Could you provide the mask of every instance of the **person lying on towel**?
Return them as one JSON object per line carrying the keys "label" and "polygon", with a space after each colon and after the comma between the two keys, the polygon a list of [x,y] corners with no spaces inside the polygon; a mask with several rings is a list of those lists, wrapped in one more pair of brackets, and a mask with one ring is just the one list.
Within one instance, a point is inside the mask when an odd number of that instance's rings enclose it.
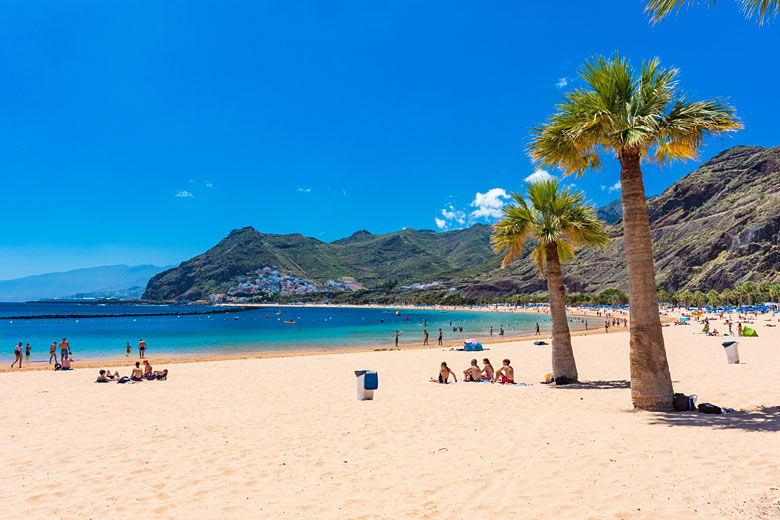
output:
{"label": "person lying on towel", "polygon": [[498,369],[495,374],[496,378],[496,382],[514,384],[514,369],[511,367],[509,359],[503,359],[503,366]]}

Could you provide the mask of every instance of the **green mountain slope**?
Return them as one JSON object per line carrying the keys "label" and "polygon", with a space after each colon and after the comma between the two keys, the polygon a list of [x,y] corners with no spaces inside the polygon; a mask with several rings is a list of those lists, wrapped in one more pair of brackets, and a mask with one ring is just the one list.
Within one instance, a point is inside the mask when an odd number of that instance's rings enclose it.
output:
{"label": "green mountain slope", "polygon": [[[523,258],[500,270],[500,258],[490,247],[491,226],[476,225],[466,229],[444,232],[408,229],[380,235],[359,231],[348,237],[329,243],[297,234],[287,235],[262,234],[250,227],[233,231],[212,249],[152,278],[143,297],[149,299],[199,298],[214,292],[222,292],[238,277],[260,267],[276,265],[287,272],[316,281],[350,275],[369,286],[392,279],[402,283],[437,281],[472,281],[464,296],[489,296],[544,290],[546,286],[529,259]],[[743,280],[780,282],[780,148],[739,147],[725,151],[648,201],[658,281],[666,290],[692,289],[723,289]],[[582,250],[576,260],[564,268],[564,279],[569,292],[591,292],[613,287],[627,289],[620,206],[614,202],[599,210],[599,214],[610,226],[611,244],[603,251]]]}

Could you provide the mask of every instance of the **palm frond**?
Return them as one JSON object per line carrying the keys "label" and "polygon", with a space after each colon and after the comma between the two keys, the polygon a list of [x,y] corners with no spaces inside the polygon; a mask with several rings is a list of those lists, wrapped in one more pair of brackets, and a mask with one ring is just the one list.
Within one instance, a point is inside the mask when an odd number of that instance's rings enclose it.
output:
{"label": "palm frond", "polygon": [[[704,4],[707,6],[715,6],[715,0],[648,0],[644,11],[650,15],[652,23],[656,23],[670,14],[674,12],[678,12],[684,6]],[[737,0],[742,11],[748,19],[756,19],[760,25],[768,21],[780,12],[780,0]]]}

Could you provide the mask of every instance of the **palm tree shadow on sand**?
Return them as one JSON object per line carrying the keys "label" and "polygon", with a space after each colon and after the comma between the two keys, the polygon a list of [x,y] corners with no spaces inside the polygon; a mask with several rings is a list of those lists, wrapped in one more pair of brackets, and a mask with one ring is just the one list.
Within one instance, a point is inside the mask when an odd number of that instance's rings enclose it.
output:
{"label": "palm tree shadow on sand", "polygon": [[780,431],[780,406],[769,406],[747,411],[737,411],[726,414],[705,414],[697,412],[678,412],[656,413],[651,423],[672,426],[701,426],[716,429],[739,429],[747,431],[767,431],[776,432]]}
{"label": "palm tree shadow on sand", "polygon": [[564,385],[554,385],[554,388],[559,389],[592,390],[628,389],[630,389],[630,382],[626,380],[599,380],[597,381],[586,381]]}

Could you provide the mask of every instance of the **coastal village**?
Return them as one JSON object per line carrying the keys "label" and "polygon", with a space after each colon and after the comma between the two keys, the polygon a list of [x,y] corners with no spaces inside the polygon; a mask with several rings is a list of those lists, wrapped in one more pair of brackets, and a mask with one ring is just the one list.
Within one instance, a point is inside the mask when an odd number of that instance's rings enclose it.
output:
{"label": "coastal village", "polygon": [[323,285],[279,270],[278,266],[265,266],[236,279],[236,285],[230,287],[227,293],[209,295],[209,302],[214,303],[239,302],[246,301],[250,296],[265,295],[278,295],[283,296],[302,295],[311,293],[330,292],[343,292],[349,290],[359,290],[363,288],[363,284],[357,281],[353,277],[345,276],[329,280]]}

